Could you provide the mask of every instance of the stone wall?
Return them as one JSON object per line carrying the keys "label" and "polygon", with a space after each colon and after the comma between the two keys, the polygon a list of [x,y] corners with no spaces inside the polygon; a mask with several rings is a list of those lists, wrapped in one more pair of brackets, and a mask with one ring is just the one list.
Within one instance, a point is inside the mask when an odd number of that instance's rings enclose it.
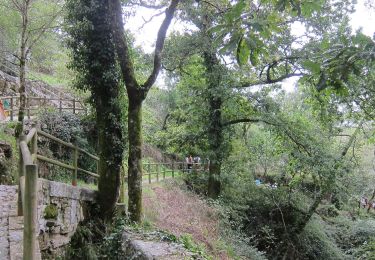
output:
{"label": "stone wall", "polygon": [[75,187],[67,184],[39,179],[39,198],[38,205],[39,227],[39,244],[42,254],[50,254],[59,250],[69,243],[70,239],[74,233],[80,221],[84,220],[87,216],[88,208],[95,202],[96,192],[88,189]]}

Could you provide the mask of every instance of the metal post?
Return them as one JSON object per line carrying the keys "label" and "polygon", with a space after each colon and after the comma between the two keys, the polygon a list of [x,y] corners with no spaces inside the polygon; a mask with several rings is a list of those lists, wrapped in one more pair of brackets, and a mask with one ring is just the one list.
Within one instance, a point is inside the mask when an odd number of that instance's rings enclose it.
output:
{"label": "metal post", "polygon": [[77,100],[73,99],[73,114],[76,114],[76,101]]}
{"label": "metal post", "polygon": [[35,260],[37,254],[36,250],[37,236],[36,230],[37,222],[37,205],[38,183],[38,170],[37,165],[34,164],[30,165],[26,165],[25,185],[24,208],[24,220],[23,243],[23,259],[31,260]]}
{"label": "metal post", "polygon": [[163,180],[164,180],[166,176],[165,177],[166,173],[166,168],[164,164],[162,164],[163,168]]}
{"label": "metal post", "polygon": [[59,98],[59,112],[61,115],[62,111],[62,101],[60,96]]}

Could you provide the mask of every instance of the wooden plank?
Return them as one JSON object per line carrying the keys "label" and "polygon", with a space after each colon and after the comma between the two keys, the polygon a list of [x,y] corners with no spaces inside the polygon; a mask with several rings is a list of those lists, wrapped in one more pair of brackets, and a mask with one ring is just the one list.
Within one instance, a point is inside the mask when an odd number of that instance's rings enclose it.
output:
{"label": "wooden plank", "polygon": [[99,161],[99,157],[95,155],[91,154],[88,152],[80,148],[78,148],[78,151],[85,154],[86,155],[93,159],[97,161]]}
{"label": "wooden plank", "polygon": [[73,144],[66,142],[45,132],[40,130],[38,130],[38,134],[40,134],[40,135],[50,139],[59,143],[68,147],[72,148],[76,147]]}
{"label": "wooden plank", "polygon": [[22,154],[23,163],[24,165],[31,164],[32,164],[32,160],[30,151],[27,145],[26,140],[21,140],[19,146],[20,144],[21,156]]}
{"label": "wooden plank", "polygon": [[74,150],[73,161],[73,166],[74,168],[72,178],[72,184],[73,186],[77,186],[77,179],[78,163],[78,156],[79,156],[77,147],[76,146]]}
{"label": "wooden plank", "polygon": [[99,175],[89,171],[85,170],[81,168],[77,168],[77,170],[85,173],[97,178],[99,178]]}
{"label": "wooden plank", "polygon": [[32,128],[29,132],[27,136],[26,137],[26,143],[28,144],[33,138],[37,131],[37,130],[36,128]]}
{"label": "wooden plank", "polygon": [[37,250],[37,226],[38,222],[37,217],[37,210],[38,188],[38,169],[37,165],[32,164],[30,165],[26,165],[25,186],[25,193],[23,206],[24,208],[24,219],[23,242],[23,259],[32,260],[36,259]]}
{"label": "wooden plank", "polygon": [[70,165],[60,162],[59,161],[48,158],[41,155],[37,155],[37,159],[49,163],[65,168],[70,170],[74,170],[74,167]]}

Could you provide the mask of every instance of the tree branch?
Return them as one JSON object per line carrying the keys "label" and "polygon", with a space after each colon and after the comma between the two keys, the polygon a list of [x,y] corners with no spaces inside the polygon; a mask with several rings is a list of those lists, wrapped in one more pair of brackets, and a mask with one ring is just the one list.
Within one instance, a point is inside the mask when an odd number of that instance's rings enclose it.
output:
{"label": "tree branch", "polygon": [[110,0],[110,6],[112,17],[112,25],[114,33],[115,46],[120,65],[122,76],[128,91],[133,91],[139,89],[139,85],[136,79],[134,69],[133,63],[131,59],[128,46],[122,18],[122,8],[120,0]]}
{"label": "tree branch", "polygon": [[161,55],[164,44],[166,33],[170,24],[177,6],[179,2],[179,0],[172,0],[170,5],[167,9],[166,12],[166,16],[159,29],[156,42],[154,57],[154,66],[153,70],[151,74],[147,80],[143,85],[142,87],[145,93],[147,93],[156,80],[157,77],[160,71],[161,65]]}

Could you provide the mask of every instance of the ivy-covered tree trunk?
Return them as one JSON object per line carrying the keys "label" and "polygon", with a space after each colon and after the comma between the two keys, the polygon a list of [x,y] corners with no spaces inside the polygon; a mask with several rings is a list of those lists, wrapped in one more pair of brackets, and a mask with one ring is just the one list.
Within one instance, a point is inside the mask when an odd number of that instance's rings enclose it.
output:
{"label": "ivy-covered tree trunk", "polygon": [[140,221],[142,214],[142,147],[142,100],[136,99],[129,99],[128,118],[128,128],[129,148],[128,167],[129,165],[128,176],[129,213],[131,211],[131,219],[134,221]]}
{"label": "ivy-covered tree trunk", "polygon": [[100,208],[100,214],[103,219],[110,219],[113,215],[119,193],[120,181],[120,172],[122,164],[124,145],[123,134],[122,115],[120,106],[121,92],[120,75],[116,60],[116,56],[113,37],[111,30],[111,18],[109,10],[109,0],[79,1],[81,0],[68,0],[66,4],[67,6],[67,14],[68,32],[70,37],[68,44],[72,51],[72,58],[71,67],[78,72],[78,78],[77,87],[91,92],[91,101],[96,112],[96,118],[98,130],[99,146],[99,193],[98,200]]}
{"label": "ivy-covered tree trunk", "polygon": [[222,110],[222,95],[224,94],[222,90],[222,71],[220,62],[216,55],[213,41],[213,37],[209,30],[212,25],[213,18],[210,10],[210,6],[202,2],[203,12],[200,27],[205,44],[203,54],[205,70],[205,76],[207,87],[207,96],[209,108],[208,129],[208,141],[210,153],[210,161],[208,185],[207,195],[211,198],[216,198],[220,195],[221,189],[221,182],[220,178],[222,161],[224,152],[223,142],[224,142],[223,136],[222,115],[221,108]]}
{"label": "ivy-covered tree trunk", "polygon": [[221,191],[221,183],[220,179],[221,167],[223,156],[222,146],[223,142],[223,128],[221,123],[222,119],[221,113],[222,103],[220,92],[220,80],[219,71],[217,70],[219,63],[215,54],[208,52],[204,52],[204,58],[206,69],[206,78],[208,83],[209,109],[208,141],[210,152],[210,163],[208,185],[208,196],[212,198],[217,198]]}
{"label": "ivy-covered tree trunk", "polygon": [[121,111],[118,100],[119,96],[119,87],[113,86],[105,89],[103,88],[100,95],[102,98],[95,103],[97,104],[96,111],[97,122],[99,133],[98,132],[99,144],[99,176],[100,174],[98,185],[99,195],[98,200],[103,218],[111,218],[119,195],[121,169],[123,157],[124,141],[122,136],[121,115]]}

